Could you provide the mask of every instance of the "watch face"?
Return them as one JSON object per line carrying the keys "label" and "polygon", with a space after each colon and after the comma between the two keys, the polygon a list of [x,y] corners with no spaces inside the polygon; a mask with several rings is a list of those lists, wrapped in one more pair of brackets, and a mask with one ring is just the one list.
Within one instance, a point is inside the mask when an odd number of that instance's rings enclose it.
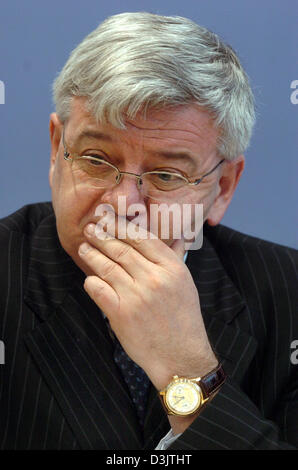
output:
{"label": "watch face", "polygon": [[166,402],[170,410],[176,414],[181,415],[186,415],[190,414],[194,412],[200,407],[202,400],[202,395],[201,388],[197,384],[184,379],[180,379],[171,384],[168,389],[166,395]]}

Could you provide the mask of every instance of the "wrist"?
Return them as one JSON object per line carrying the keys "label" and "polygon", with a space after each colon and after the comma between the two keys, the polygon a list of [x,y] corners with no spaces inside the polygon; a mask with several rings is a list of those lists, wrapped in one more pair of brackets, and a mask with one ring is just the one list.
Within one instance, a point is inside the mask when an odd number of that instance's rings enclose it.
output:
{"label": "wrist", "polygon": [[191,360],[184,364],[170,364],[163,366],[160,364],[151,372],[148,373],[149,378],[157,390],[160,391],[164,389],[173,379],[173,376],[188,378],[203,377],[218,366],[219,362],[215,355],[212,352],[212,356],[203,360],[199,360],[191,361]]}
{"label": "wrist", "polygon": [[180,418],[186,418],[185,423],[193,420],[202,410],[210,399],[212,399],[226,380],[226,375],[220,363],[209,372],[203,376],[189,378],[174,376],[172,381],[162,390],[159,392],[165,409],[168,415],[174,416]]}

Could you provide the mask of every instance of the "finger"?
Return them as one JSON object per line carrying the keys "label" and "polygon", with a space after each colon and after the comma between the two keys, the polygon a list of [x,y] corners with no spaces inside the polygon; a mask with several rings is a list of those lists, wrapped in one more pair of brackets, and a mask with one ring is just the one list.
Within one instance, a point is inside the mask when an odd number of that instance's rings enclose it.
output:
{"label": "finger", "polygon": [[[161,240],[155,235],[142,227],[138,227],[132,221],[128,222],[126,218],[117,216],[115,213],[109,213],[105,218],[105,225],[109,234],[118,239],[120,237],[122,242],[128,244],[149,261],[155,263],[155,264],[166,265],[171,261],[177,261],[177,258],[171,249]],[[96,225],[95,233],[99,235],[95,245],[103,248],[107,241],[102,236],[103,230],[103,226],[99,221]]]}
{"label": "finger", "polygon": [[171,248],[178,257],[179,259],[184,260],[185,250],[185,240],[182,238],[180,239],[175,240],[171,246]]}
{"label": "finger", "polygon": [[131,287],[132,281],[132,277],[118,264],[106,256],[91,245],[85,242],[79,248],[79,254],[81,258],[96,275],[104,281],[113,287],[119,293],[124,291]]}
{"label": "finger", "polygon": [[117,238],[109,237],[107,233],[99,230],[99,225],[95,226],[94,224],[88,224],[84,231],[84,233],[89,242],[96,247],[109,258],[121,266],[132,278],[136,279],[152,270],[152,263],[147,260],[142,254],[135,250],[133,246],[125,242],[125,240],[118,240]]}
{"label": "finger", "polygon": [[89,276],[85,279],[84,286],[85,290],[92,299],[99,307],[109,320],[111,319],[114,313],[118,311],[120,302],[119,297],[116,291],[107,283],[101,279],[96,276]]}

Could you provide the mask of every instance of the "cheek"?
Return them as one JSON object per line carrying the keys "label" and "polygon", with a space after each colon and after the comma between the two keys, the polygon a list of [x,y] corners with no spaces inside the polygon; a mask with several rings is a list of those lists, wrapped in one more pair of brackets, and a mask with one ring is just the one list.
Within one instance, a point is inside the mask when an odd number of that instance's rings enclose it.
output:
{"label": "cheek", "polygon": [[68,253],[72,257],[76,254],[79,246],[84,240],[83,230],[87,223],[94,220],[95,210],[100,200],[100,195],[98,190],[75,187],[70,179],[65,179],[57,178],[53,185],[52,198],[54,210],[56,217],[58,235],[62,246]]}
{"label": "cheek", "polygon": [[171,246],[173,240],[183,238],[188,240],[193,238],[194,234],[197,234],[202,225],[201,207],[197,208],[195,204],[200,204],[197,197],[193,197],[184,202],[179,204],[174,201],[166,204],[150,201],[149,212],[147,220],[147,230],[153,233],[160,239],[164,241],[167,245]]}
{"label": "cheek", "polygon": [[209,187],[207,191],[205,192],[203,197],[202,198],[201,202],[203,205],[204,221],[206,220],[210,210],[216,198],[217,194],[217,187],[218,187],[215,183],[213,186]]}

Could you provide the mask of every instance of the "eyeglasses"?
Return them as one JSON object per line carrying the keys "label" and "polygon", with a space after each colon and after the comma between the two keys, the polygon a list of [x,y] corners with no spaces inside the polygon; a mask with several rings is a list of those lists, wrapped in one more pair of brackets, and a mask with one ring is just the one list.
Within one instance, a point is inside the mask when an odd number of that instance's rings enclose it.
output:
{"label": "eyeglasses", "polygon": [[183,197],[189,186],[196,186],[205,178],[217,169],[223,163],[224,159],[215,165],[211,170],[194,181],[190,181],[188,177],[180,173],[161,169],[145,172],[141,174],[137,174],[125,171],[121,171],[114,165],[98,156],[86,156],[72,155],[67,151],[64,139],[64,128],[62,137],[64,149],[64,159],[71,162],[75,184],[84,185],[96,188],[110,188],[119,184],[124,175],[129,175],[137,178],[137,186],[143,195],[158,200],[164,200],[168,198],[172,198],[174,195],[168,192],[176,191],[178,197]]}

